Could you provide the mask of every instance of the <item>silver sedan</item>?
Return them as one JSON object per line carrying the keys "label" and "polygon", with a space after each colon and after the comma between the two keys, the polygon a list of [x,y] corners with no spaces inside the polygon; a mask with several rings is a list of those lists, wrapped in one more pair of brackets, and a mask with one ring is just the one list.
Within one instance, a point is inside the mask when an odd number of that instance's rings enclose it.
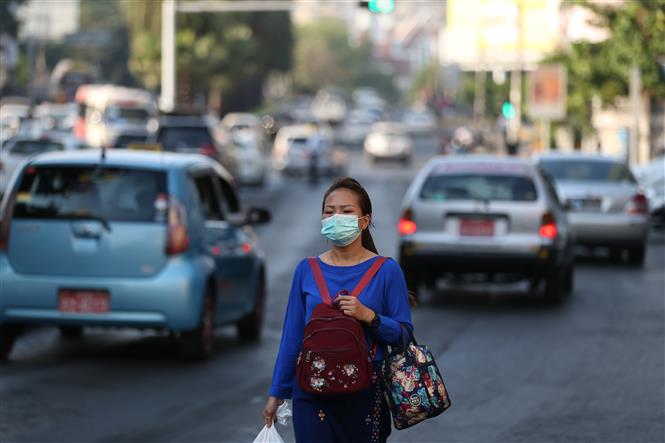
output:
{"label": "silver sedan", "polygon": [[638,183],[628,167],[621,159],[598,155],[576,154],[553,154],[541,155],[537,160],[540,167],[555,183],[558,193],[567,207],[571,226],[578,244],[591,247],[609,247],[611,254],[618,258],[622,256],[624,249],[628,251],[628,258],[631,263],[640,265],[644,262],[649,224],[649,211],[647,198],[640,190]]}
{"label": "silver sedan", "polygon": [[573,280],[573,240],[570,236],[565,211],[559,203],[553,187],[534,165],[522,160],[489,156],[460,156],[456,157],[437,157],[431,160],[414,179],[403,201],[401,218],[398,225],[400,260],[410,290],[417,291],[421,284],[433,286],[439,283],[459,283],[468,280],[474,284],[486,284],[528,282],[534,292],[543,285],[546,298],[559,301],[563,294],[572,290]]}

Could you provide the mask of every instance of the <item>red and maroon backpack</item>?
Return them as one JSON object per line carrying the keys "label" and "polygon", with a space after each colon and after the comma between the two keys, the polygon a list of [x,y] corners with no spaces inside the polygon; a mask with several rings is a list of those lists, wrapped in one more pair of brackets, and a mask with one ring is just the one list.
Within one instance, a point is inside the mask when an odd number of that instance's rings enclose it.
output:
{"label": "red and maroon backpack", "polygon": [[[334,306],[317,259],[312,257],[308,261],[313,273],[323,303],[316,306],[310,319],[305,326],[303,344],[296,363],[296,375],[299,385],[303,391],[314,394],[325,395],[347,394],[357,392],[371,387],[373,375],[371,361],[372,356],[368,348],[363,327],[359,321],[344,314]],[[379,256],[364,275],[350,294],[344,289],[337,294],[358,297],[385,261],[385,257]]]}

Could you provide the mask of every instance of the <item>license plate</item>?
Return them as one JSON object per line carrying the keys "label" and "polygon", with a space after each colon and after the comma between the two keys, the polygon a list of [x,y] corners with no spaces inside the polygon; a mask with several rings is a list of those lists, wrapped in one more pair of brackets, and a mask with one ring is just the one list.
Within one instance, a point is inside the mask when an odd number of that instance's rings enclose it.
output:
{"label": "license plate", "polygon": [[570,201],[570,206],[573,210],[594,211],[600,211],[603,202],[599,199],[574,199]]}
{"label": "license plate", "polygon": [[87,290],[60,290],[58,299],[59,303],[59,311],[69,313],[105,313],[109,312],[109,295],[108,291]]}
{"label": "license plate", "polygon": [[494,220],[488,219],[460,219],[459,232],[461,236],[494,236],[495,230],[495,224]]}

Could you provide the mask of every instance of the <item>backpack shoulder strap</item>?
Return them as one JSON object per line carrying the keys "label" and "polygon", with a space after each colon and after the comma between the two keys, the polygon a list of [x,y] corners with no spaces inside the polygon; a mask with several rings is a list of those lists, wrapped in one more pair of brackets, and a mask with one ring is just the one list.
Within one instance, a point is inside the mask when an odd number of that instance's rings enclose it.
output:
{"label": "backpack shoulder strap", "polygon": [[319,291],[319,293],[324,303],[331,305],[332,301],[324,278],[319,264],[316,258],[308,258],[308,263],[311,269]]}
{"label": "backpack shoulder strap", "polygon": [[382,256],[378,256],[373,263],[370,268],[366,272],[353,290],[350,295],[355,297],[359,297],[359,296],[364,289],[381,267],[386,260],[386,257]]}

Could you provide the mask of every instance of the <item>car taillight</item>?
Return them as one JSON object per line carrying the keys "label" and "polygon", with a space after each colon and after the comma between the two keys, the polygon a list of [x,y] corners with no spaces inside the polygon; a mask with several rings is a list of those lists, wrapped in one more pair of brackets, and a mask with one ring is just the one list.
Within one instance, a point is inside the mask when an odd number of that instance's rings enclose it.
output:
{"label": "car taillight", "polygon": [[627,208],[627,212],[632,215],[641,215],[648,214],[648,201],[645,195],[641,193],[637,193],[639,194],[634,195],[630,202],[628,203]]}
{"label": "car taillight", "polygon": [[203,155],[205,155],[211,157],[217,157],[218,152],[215,146],[211,144],[205,144],[200,148],[199,152]]}
{"label": "car taillight", "polygon": [[[7,252],[9,243],[9,237],[12,219],[12,214],[14,203],[14,194],[12,194],[6,203],[4,209],[4,213],[0,213],[0,251]],[[0,212],[2,209],[0,207]]]}
{"label": "car taillight", "polygon": [[413,221],[413,215],[411,209],[407,209],[403,212],[398,224],[398,232],[401,236],[415,233],[417,229],[416,221]]}
{"label": "car taillight", "polygon": [[555,219],[552,213],[548,212],[543,215],[539,232],[540,237],[548,239],[555,239],[558,235],[558,230]]}
{"label": "car taillight", "polygon": [[166,249],[166,255],[175,255],[186,251],[189,247],[189,241],[186,212],[183,206],[174,198],[170,198],[168,212],[168,233]]}

